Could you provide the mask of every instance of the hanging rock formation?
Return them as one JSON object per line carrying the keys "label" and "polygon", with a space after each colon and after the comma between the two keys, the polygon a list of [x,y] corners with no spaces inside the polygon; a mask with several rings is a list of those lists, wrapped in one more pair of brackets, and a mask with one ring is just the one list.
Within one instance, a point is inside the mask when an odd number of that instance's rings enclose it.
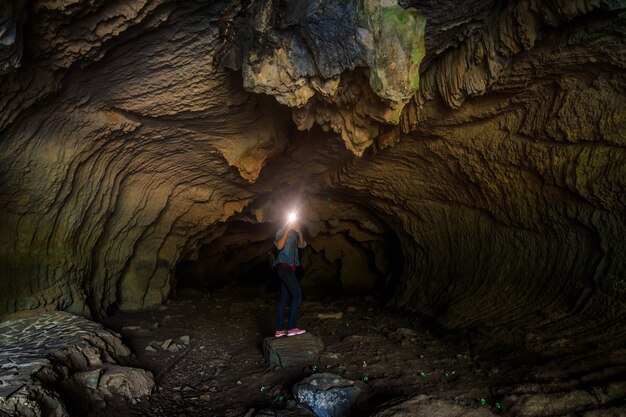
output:
{"label": "hanging rock formation", "polygon": [[341,135],[347,149],[360,156],[371,145],[383,126],[388,124],[397,125],[402,110],[419,86],[419,66],[424,54],[424,35],[425,19],[416,9],[400,7],[395,0],[379,1],[370,0],[293,2],[280,3],[268,0],[251,3],[241,18],[235,19],[230,33],[231,45],[224,58],[225,65],[242,72],[244,89],[274,96],[279,103],[292,107],[293,121],[299,130],[309,130],[316,122],[326,131],[331,130]]}
{"label": "hanging rock formation", "polygon": [[285,209],[301,199],[310,247],[303,256],[310,284],[319,276],[335,277],[324,284],[338,293],[383,292],[393,305],[427,314],[449,328],[473,328],[524,344],[530,350],[548,349],[552,340],[578,340],[610,344],[622,339],[626,328],[626,219],[626,93],[626,6],[620,1],[441,1],[346,1],[291,2],[190,1],[146,0],[139,2],[4,2],[0,9],[0,231],[0,314],[31,309],[60,309],[101,318],[112,305],[129,311],[162,304],[179,281],[211,284],[210,264],[220,264],[222,278],[243,274],[261,261]]}

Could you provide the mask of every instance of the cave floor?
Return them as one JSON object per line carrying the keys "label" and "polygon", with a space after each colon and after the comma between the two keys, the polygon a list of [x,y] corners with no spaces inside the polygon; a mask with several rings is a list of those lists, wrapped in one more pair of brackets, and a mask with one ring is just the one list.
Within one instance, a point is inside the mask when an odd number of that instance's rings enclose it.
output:
{"label": "cave floor", "polygon": [[[94,415],[117,415],[184,416],[242,416],[250,409],[293,408],[291,385],[314,372],[311,366],[272,370],[264,359],[261,346],[264,338],[273,333],[273,322],[276,293],[260,299],[258,288],[229,288],[209,295],[187,290],[156,310],[132,313],[115,313],[104,324],[122,334],[125,341],[135,352],[140,367],[152,370],[158,387],[152,396],[132,404],[120,404],[98,411]],[[425,394],[467,407],[486,408],[498,415],[497,400],[493,388],[520,379],[525,371],[519,367],[508,371],[491,367],[486,368],[472,358],[469,345],[460,336],[437,337],[415,318],[376,304],[371,298],[345,298],[328,302],[304,301],[300,307],[299,326],[324,340],[325,351],[316,367],[317,372],[331,372],[352,380],[365,381],[369,387],[356,415],[369,415],[370,411],[389,400],[421,394]],[[318,314],[340,313],[342,318],[320,319]],[[171,338],[175,345],[164,351],[162,344]],[[154,351],[145,351],[148,345],[155,347]]]}
{"label": "cave floor", "polygon": [[[131,313],[117,312],[103,322],[106,326],[122,334],[124,341],[135,352],[137,363],[129,364],[153,371],[157,385],[152,395],[130,403],[109,401],[106,408],[94,412],[91,416],[244,416],[250,410],[283,410],[281,415],[311,416],[295,406],[291,392],[293,385],[312,373],[330,372],[351,380],[361,381],[366,390],[361,396],[354,415],[369,416],[394,401],[425,395],[445,408],[438,411],[448,416],[446,407],[458,407],[484,415],[593,417],[626,416],[626,349],[595,350],[584,344],[567,348],[562,340],[533,353],[525,350],[518,340],[506,340],[509,333],[494,334],[492,330],[451,333],[434,327],[426,320],[380,305],[371,298],[343,298],[330,301],[303,301],[299,314],[299,326],[323,340],[326,349],[315,366],[299,366],[283,369],[272,369],[265,361],[262,351],[263,340],[274,332],[273,321],[277,295],[255,287],[231,287],[209,294],[191,290],[183,291],[158,309]],[[319,315],[333,315],[341,312],[341,318],[320,319]]]}

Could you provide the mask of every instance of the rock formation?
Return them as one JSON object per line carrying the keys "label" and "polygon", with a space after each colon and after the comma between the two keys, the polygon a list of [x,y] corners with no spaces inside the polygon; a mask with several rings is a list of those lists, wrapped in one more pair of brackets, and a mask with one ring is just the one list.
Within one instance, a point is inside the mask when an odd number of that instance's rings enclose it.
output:
{"label": "rock formation", "polygon": [[[195,0],[183,3],[166,0],[25,3],[15,0],[0,5],[0,231],[0,314],[32,309],[58,309],[102,318],[112,305],[128,311],[156,306],[166,300],[179,281],[207,284],[249,271],[261,261],[285,210],[299,201],[304,211],[310,248],[304,257],[310,281],[325,276],[327,287],[339,293],[384,293],[393,305],[432,316],[449,328],[475,328],[524,342],[531,349],[544,349],[552,339],[569,338],[608,344],[624,335],[626,288],[626,181],[626,18],[623,1],[594,0],[584,2],[527,0],[499,2],[480,0],[464,2],[388,1],[244,2]],[[219,264],[220,275],[208,273]]]}
{"label": "rock formation", "polygon": [[0,413],[4,416],[36,417],[51,416],[84,415],[93,407],[104,408],[112,397],[133,400],[150,394],[154,386],[153,374],[142,369],[120,365],[133,360],[130,350],[122,343],[119,336],[107,330],[100,325],[84,318],[63,312],[51,312],[35,316],[31,315],[3,322],[0,326]]}
{"label": "rock formation", "polygon": [[348,149],[360,156],[379,134],[381,123],[397,125],[404,106],[416,92],[419,85],[419,66],[424,54],[424,33],[425,19],[416,9],[400,7],[396,1],[353,0],[345,2],[331,1],[288,2],[281,4],[268,0],[253,3],[235,20],[227,36],[231,40],[223,62],[231,68],[242,71],[244,88],[249,91],[275,96],[278,102],[293,108],[293,121],[299,130],[309,130],[316,122],[326,131],[331,130],[340,134]]}

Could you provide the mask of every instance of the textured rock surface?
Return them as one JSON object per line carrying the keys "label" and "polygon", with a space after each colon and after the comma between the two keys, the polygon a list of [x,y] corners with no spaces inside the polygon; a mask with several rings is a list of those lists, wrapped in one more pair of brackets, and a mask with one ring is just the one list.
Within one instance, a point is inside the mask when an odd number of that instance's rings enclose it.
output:
{"label": "textured rock surface", "polygon": [[310,410],[318,417],[342,417],[348,415],[363,390],[352,381],[344,379],[337,375],[329,373],[313,374],[295,385],[293,389],[295,398],[298,404]]}
{"label": "textured rock surface", "polygon": [[469,407],[465,407],[449,402],[431,398],[425,395],[420,395],[411,399],[396,405],[388,405],[384,410],[374,414],[373,417],[485,417],[496,416],[492,412],[484,408],[480,409],[474,409]]}
{"label": "textured rock surface", "polygon": [[[273,102],[245,94],[238,79],[211,64],[219,28],[197,12],[202,3],[182,12],[184,16],[169,19],[173,7],[145,6],[157,10],[117,15],[116,5],[88,11],[93,21],[106,21],[111,14],[116,16],[115,34],[101,28],[102,32],[116,40],[104,67],[100,63],[89,66],[89,62],[109,52],[105,40],[93,34],[94,42],[104,44],[85,46],[85,57],[80,54],[84,31],[64,29],[68,44],[41,45],[37,53],[49,57],[5,77],[2,84],[2,153],[0,161],[4,197],[0,228],[15,238],[2,241],[2,267],[3,311],[48,307],[84,313],[88,304],[93,314],[102,315],[107,306],[115,302],[128,310],[161,303],[171,290],[171,273],[179,256],[195,247],[189,240],[200,240],[208,226],[224,220],[244,206],[250,197],[236,171],[249,181],[257,177],[265,159],[284,147],[283,121]],[[39,21],[40,39],[59,41],[57,24],[80,25],[83,20],[71,21],[71,11],[50,4],[32,17]],[[133,25],[136,31],[149,31],[159,25],[158,36],[144,37],[128,43],[124,30]],[[62,71],[55,68],[75,65],[70,61],[81,61],[82,69]],[[54,18],[55,25],[45,23]]]}
{"label": "textured rock surface", "polygon": [[[0,322],[0,413],[18,417],[25,416],[31,417],[67,415],[70,408],[80,407],[83,414],[92,406],[105,404],[106,397],[112,397],[132,399],[150,394],[154,385],[152,374],[140,369],[119,365],[118,361],[127,361],[131,352],[121,341],[119,337],[98,324],[75,315],[63,312],[53,312],[21,318]],[[66,404],[69,395],[72,399],[72,404]]]}
{"label": "textured rock surface", "polygon": [[[328,275],[329,289],[359,293],[383,288],[394,305],[429,315],[451,329],[479,328],[481,333],[542,353],[583,342],[609,346],[621,343],[626,329],[626,230],[625,19],[623,3],[614,1],[540,1],[400,2],[403,7],[416,7],[426,19],[419,88],[404,106],[414,84],[385,93],[371,80],[376,68],[354,40],[337,67],[325,67],[341,48],[311,35],[306,50],[269,42],[268,57],[283,50],[289,63],[303,66],[315,55],[319,67],[296,74],[291,87],[302,85],[302,95],[257,88],[255,62],[239,61],[241,72],[224,69],[224,56],[251,16],[258,16],[259,30],[283,43],[315,32],[303,26],[312,11],[274,15],[269,2],[252,2],[248,13],[240,2],[183,2],[147,0],[139,2],[37,2],[27,7],[27,22],[17,1],[2,10],[2,77],[0,81],[0,230],[0,313],[42,308],[103,316],[112,305],[128,310],[154,306],[166,299],[182,276],[174,273],[182,260],[203,279],[212,278],[197,260],[239,258],[239,270],[224,263],[223,278],[249,269],[265,252],[263,234],[282,219],[283,211],[299,197],[309,205],[307,230],[309,279]],[[360,16],[328,24],[322,30],[350,40]],[[238,44],[247,60],[264,39],[253,37]],[[256,238],[251,231],[235,237],[235,222],[260,225]],[[371,4],[366,2],[323,2],[328,8]],[[292,97],[295,111],[278,103],[276,97]],[[355,272],[367,259],[374,267],[368,275]],[[402,111],[388,113],[393,99],[403,103]],[[406,32],[402,30],[393,46],[399,47]],[[245,90],[272,92],[272,97]]]}
{"label": "textured rock surface", "polygon": [[[240,19],[235,19],[232,32],[226,34],[232,39],[222,62],[229,67],[241,71],[245,90],[276,96],[278,102],[293,108],[293,121],[299,130],[308,130],[317,122],[323,129],[340,133],[347,148],[359,156],[371,145],[381,129],[379,123],[397,125],[403,107],[415,93],[419,85],[419,66],[424,54],[424,36],[425,18],[415,9],[405,9],[392,0],[382,2],[369,0],[293,2],[281,3],[269,0],[252,2]],[[367,75],[361,71],[353,72],[357,68],[367,68]]]}
{"label": "textured rock surface", "polygon": [[22,0],[10,0],[0,4],[0,75],[4,74],[20,67],[23,48],[23,27],[26,16],[26,2]]}
{"label": "textured rock surface", "polygon": [[324,350],[324,345],[321,339],[308,333],[296,336],[276,338],[277,337],[269,337],[264,339],[263,348],[263,353],[268,364],[273,367],[277,366],[286,367],[298,366],[313,363],[318,360],[320,355]]}

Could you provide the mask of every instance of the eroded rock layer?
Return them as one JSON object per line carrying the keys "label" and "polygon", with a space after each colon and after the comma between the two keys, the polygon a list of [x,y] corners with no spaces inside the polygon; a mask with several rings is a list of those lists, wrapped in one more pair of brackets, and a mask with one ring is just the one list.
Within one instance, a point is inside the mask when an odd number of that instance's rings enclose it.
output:
{"label": "eroded rock layer", "polygon": [[154,387],[154,381],[151,373],[142,369],[126,366],[128,361],[133,359],[129,349],[122,342],[119,336],[107,330],[102,326],[82,317],[63,312],[52,312],[15,318],[0,325],[0,341],[2,348],[0,355],[0,412],[4,416],[26,417],[65,416],[72,414],[85,415],[92,407],[104,408],[112,397],[133,399],[149,395]]}
{"label": "eroded rock layer", "polygon": [[[304,207],[309,248],[302,258],[307,268],[304,284],[326,277],[325,287],[344,294],[383,292],[394,305],[431,315],[450,328],[480,327],[486,334],[506,331],[533,350],[553,339],[604,343],[621,339],[626,329],[626,220],[626,84],[625,5],[617,1],[437,2],[314,2],[310,8],[271,2],[145,0],[141,2],[12,2],[0,12],[0,144],[0,230],[0,314],[29,309],[60,309],[100,317],[113,305],[129,310],[151,307],[165,301],[178,281],[196,286],[248,274],[261,262],[285,211],[297,202]],[[339,9],[346,13],[344,21],[332,18]]]}
{"label": "eroded rock layer", "polygon": [[[333,131],[340,134],[347,148],[359,156],[371,145],[385,124],[397,125],[402,110],[419,86],[419,66],[424,54],[424,16],[413,8],[405,9],[392,0],[380,1],[363,0],[339,1],[279,2],[269,0],[253,2],[243,12],[243,18],[235,18],[232,29],[225,33],[231,40],[223,60],[228,67],[241,71],[246,90],[275,96],[277,101],[293,108],[293,121],[299,130],[309,130],[316,122],[326,131]],[[358,67],[366,72],[351,73]]]}

